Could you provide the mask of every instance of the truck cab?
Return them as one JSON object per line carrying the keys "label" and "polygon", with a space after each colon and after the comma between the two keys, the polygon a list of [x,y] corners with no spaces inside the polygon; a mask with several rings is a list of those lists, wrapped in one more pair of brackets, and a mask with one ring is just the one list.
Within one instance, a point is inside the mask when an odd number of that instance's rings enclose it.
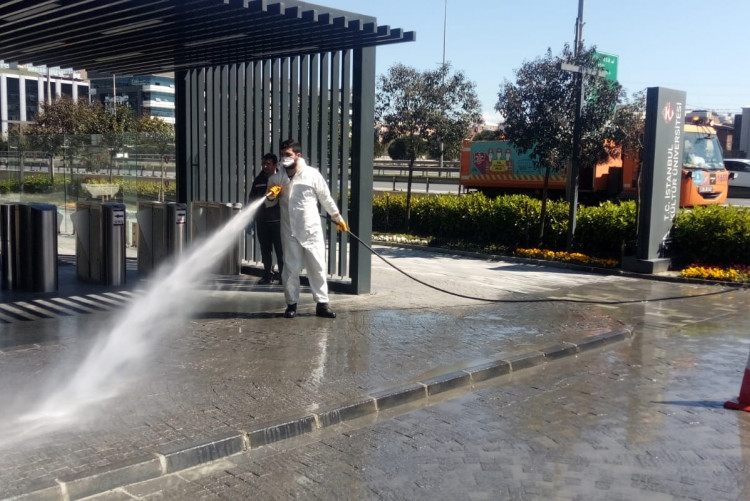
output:
{"label": "truck cab", "polygon": [[684,128],[683,147],[682,175],[680,197],[680,205],[684,207],[726,203],[728,188],[729,174],[725,167],[721,147],[715,129],[709,124],[699,119],[686,124]]}

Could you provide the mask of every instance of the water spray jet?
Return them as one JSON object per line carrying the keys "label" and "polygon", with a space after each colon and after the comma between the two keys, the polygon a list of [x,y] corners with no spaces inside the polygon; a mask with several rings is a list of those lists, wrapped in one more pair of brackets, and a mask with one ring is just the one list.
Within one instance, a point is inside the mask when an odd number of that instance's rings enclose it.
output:
{"label": "water spray jet", "polygon": [[73,419],[85,408],[119,394],[150,354],[149,348],[168,330],[186,319],[189,313],[190,293],[196,289],[236,240],[238,236],[245,228],[265,199],[261,198],[247,206],[213,234],[182,255],[164,262],[151,277],[150,284],[143,295],[136,298],[122,314],[107,335],[101,336],[69,379],[63,382],[45,399],[16,418],[13,428],[37,431],[61,426]]}

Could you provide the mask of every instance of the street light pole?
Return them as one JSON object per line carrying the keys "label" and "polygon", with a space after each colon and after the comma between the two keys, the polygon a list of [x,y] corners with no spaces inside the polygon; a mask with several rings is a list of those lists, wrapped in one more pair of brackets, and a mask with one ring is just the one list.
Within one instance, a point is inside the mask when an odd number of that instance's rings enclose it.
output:
{"label": "street light pole", "polygon": [[[574,78],[576,93],[575,114],[573,136],[573,147],[571,169],[569,180],[569,213],[566,249],[569,252],[573,251],[573,247],[576,225],[580,163],[581,135],[581,110],[582,106],[584,89],[583,82],[584,75],[580,68],[574,73]],[[578,16],[576,22],[574,56],[577,62],[578,56],[582,53],[583,37],[583,12],[584,0],[579,0],[578,5]]]}
{"label": "street light pole", "polygon": [[[443,42],[443,48],[442,59],[443,71],[445,64],[446,42],[447,16],[447,0],[444,0],[444,19]],[[440,147],[439,168],[443,168],[444,162],[444,141],[442,136],[440,139]],[[443,85],[444,83],[444,74],[443,76]]]}

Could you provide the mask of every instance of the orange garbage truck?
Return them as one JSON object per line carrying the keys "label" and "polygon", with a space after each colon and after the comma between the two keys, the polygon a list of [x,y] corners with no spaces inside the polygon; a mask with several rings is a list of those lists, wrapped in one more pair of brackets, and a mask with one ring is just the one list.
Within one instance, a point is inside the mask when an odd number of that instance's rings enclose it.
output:
{"label": "orange garbage truck", "polygon": [[[508,141],[465,141],[462,146],[460,161],[460,184],[465,191],[481,191],[491,196],[509,193],[541,194],[544,181],[545,167],[535,165],[528,152],[520,152]],[[722,150],[714,128],[709,125],[695,121],[684,126],[684,141],[680,201],[680,207],[726,203],[729,174],[723,163]],[[640,152],[630,154],[626,152],[592,168],[581,168],[580,173],[579,197],[582,202],[611,199],[632,199],[637,197],[640,168]],[[551,171],[548,187],[550,197],[561,197],[565,195],[567,173]]]}

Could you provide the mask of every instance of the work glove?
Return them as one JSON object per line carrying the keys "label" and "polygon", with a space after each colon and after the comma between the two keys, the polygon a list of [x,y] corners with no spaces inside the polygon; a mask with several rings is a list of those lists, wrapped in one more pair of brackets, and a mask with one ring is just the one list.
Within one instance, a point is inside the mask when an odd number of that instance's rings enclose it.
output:
{"label": "work glove", "polygon": [[349,228],[346,222],[343,219],[337,222],[337,230],[343,232],[348,232],[349,230]]}
{"label": "work glove", "polygon": [[281,190],[281,186],[277,185],[273,186],[272,186],[266,194],[266,198],[271,201],[276,199],[279,194],[280,194]]}

